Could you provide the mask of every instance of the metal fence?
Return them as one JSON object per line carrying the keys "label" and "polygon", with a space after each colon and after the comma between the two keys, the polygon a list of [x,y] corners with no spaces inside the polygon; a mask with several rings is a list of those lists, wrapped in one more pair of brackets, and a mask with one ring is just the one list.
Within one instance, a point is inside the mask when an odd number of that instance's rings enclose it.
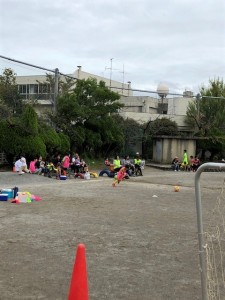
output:
{"label": "metal fence", "polygon": [[223,163],[206,163],[202,165],[201,165],[196,172],[195,177],[195,187],[196,205],[197,219],[198,233],[199,251],[200,267],[201,279],[202,299],[204,300],[208,300],[208,293],[207,274],[206,250],[206,245],[204,235],[205,233],[203,229],[202,203],[201,198],[200,177],[202,172],[208,170],[215,170],[219,171],[223,169],[225,169],[225,164]]}

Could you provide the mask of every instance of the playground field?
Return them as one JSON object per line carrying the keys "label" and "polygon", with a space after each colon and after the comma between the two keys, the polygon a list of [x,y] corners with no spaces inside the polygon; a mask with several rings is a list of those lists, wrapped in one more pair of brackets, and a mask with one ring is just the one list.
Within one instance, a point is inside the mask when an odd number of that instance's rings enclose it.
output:
{"label": "playground field", "polygon": [[[113,179],[105,177],[90,180],[72,179],[61,181],[36,175],[25,174],[20,176],[12,172],[4,172],[0,173],[1,188],[10,188],[18,185],[20,191],[28,191],[43,198],[41,201],[28,204],[12,204],[8,202],[0,202],[0,247],[1,251],[0,268],[0,300],[16,300],[37,299],[60,300],[67,299],[76,250],[79,243],[85,244],[88,276],[89,300],[141,300],[160,299],[170,300],[180,299],[185,300],[201,299],[196,212],[195,204],[194,173],[165,171],[146,167],[144,171],[144,176],[132,178],[124,181],[115,188],[111,186]],[[222,188],[225,173],[219,172],[206,172],[201,175],[201,181],[204,222],[207,222],[210,212],[214,205],[214,201]],[[174,185],[180,185],[180,192],[174,192]]]}

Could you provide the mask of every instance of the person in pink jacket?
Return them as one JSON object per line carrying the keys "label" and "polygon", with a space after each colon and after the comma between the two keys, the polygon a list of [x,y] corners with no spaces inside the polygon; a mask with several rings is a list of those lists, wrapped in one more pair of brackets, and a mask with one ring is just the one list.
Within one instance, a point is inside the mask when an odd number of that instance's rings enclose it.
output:
{"label": "person in pink jacket", "polygon": [[29,169],[30,173],[35,174],[40,174],[42,169],[40,168],[36,168],[36,165],[37,159],[35,159],[31,161],[29,167]]}
{"label": "person in pink jacket", "polygon": [[117,173],[114,177],[114,182],[112,184],[113,187],[116,187],[116,184],[119,184],[121,180],[122,181],[127,175],[128,177],[127,173],[128,167],[127,165],[123,167],[117,172]]}
{"label": "person in pink jacket", "polygon": [[65,175],[67,170],[70,166],[70,156],[71,155],[67,154],[63,157],[62,163],[62,167],[64,172]]}

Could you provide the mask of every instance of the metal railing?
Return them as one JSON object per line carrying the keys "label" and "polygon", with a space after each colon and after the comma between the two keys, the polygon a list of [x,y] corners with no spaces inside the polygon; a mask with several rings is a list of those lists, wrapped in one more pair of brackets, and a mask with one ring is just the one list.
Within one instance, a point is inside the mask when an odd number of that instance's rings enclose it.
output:
{"label": "metal railing", "polygon": [[202,296],[202,300],[206,300],[208,299],[207,288],[207,274],[206,257],[206,253],[204,237],[202,211],[201,191],[200,184],[200,176],[203,171],[210,169],[219,169],[217,170],[225,169],[225,164],[223,163],[204,163],[204,164],[200,166],[196,172],[195,177],[195,189],[196,203],[197,221],[198,231],[199,253],[200,264],[201,282]]}

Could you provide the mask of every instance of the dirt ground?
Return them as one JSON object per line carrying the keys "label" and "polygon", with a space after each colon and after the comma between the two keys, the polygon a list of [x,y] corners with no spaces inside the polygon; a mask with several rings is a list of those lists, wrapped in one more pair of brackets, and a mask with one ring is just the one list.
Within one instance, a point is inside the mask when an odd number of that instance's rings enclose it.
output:
{"label": "dirt ground", "polygon": [[[165,171],[157,169],[146,167],[143,177],[138,177],[123,181],[118,187],[112,188],[112,178],[104,177],[89,180],[73,179],[61,181],[36,175],[25,174],[20,176],[12,172],[0,172],[0,188],[9,188],[17,185],[20,191],[28,191],[42,197],[42,201],[29,204],[13,204],[9,202],[0,202],[0,247],[1,251],[0,268],[0,299],[4,300],[49,299],[55,300],[67,299],[76,250],[79,243],[84,243],[86,247],[86,253],[88,276],[89,300],[109,300],[190,299],[201,299],[197,230],[194,183],[194,173]],[[223,185],[224,173],[208,172],[201,175],[202,196],[205,222],[216,198]],[[177,183],[180,187],[180,192],[174,193],[173,188]]]}

